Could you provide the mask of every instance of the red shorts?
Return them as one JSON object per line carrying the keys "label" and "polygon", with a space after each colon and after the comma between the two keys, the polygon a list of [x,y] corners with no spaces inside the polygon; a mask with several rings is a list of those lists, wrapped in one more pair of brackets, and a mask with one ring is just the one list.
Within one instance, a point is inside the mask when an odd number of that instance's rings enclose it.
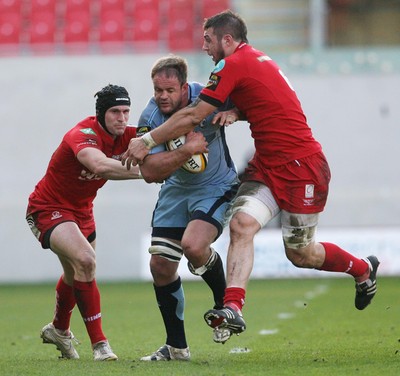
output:
{"label": "red shorts", "polygon": [[269,187],[280,209],[293,213],[304,214],[310,214],[322,212],[325,206],[327,200],[331,175],[328,163],[323,153],[319,152],[309,156],[289,162],[287,164],[266,168],[262,163],[256,154],[249,163],[243,176],[242,181],[257,181],[262,183]]}
{"label": "red shorts", "polygon": [[61,223],[66,222],[73,222],[77,224],[82,233],[90,243],[96,239],[95,223],[92,210],[84,211],[81,212],[64,209],[52,209],[37,211],[28,206],[26,217],[29,226],[32,232],[39,241],[44,249],[50,248],[50,236],[55,227]]}

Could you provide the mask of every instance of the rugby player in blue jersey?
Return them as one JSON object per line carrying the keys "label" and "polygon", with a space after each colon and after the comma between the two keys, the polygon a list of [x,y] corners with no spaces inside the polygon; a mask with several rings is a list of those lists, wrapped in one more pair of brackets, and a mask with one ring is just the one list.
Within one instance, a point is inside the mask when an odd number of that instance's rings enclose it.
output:
{"label": "rugby player in blue jersey", "polygon": [[[227,104],[220,112],[212,114],[203,120],[195,129],[195,134],[187,134],[188,140],[201,132],[208,143],[208,164],[202,173],[191,173],[180,167],[183,163],[173,158],[175,152],[168,152],[164,144],[155,147],[140,166],[142,176],[148,183],[163,181],[158,200],[153,214],[150,252],[151,256],[150,267],[153,278],[156,299],[164,322],[167,337],[165,344],[152,354],[140,359],[145,361],[180,360],[190,360],[190,353],[186,338],[184,326],[184,292],[178,270],[179,262],[184,254],[187,259],[190,272],[201,277],[211,289],[215,307],[222,307],[224,292],[226,286],[225,275],[221,258],[211,245],[221,234],[228,219],[231,202],[237,192],[238,180],[236,168],[230,156],[225,137],[224,128],[220,125],[227,125],[239,119],[238,112]],[[191,103],[196,99],[204,85],[194,82],[187,83],[187,64],[184,58],[170,55],[157,60],[150,72],[155,92],[140,116],[137,134],[139,136],[161,125],[175,112]],[[216,342],[225,342],[231,334],[229,330],[215,328],[213,336]],[[165,158],[159,158],[160,153],[164,153]]]}

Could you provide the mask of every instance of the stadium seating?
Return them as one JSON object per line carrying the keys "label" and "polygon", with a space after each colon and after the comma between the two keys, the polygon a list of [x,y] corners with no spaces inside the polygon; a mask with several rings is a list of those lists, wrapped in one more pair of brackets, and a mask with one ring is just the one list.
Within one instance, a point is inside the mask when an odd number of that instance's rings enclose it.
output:
{"label": "stadium seating", "polygon": [[91,4],[91,0],[64,0],[65,2],[66,13],[79,11],[81,12],[88,13],[90,12]]}
{"label": "stadium seating", "polygon": [[21,6],[22,0],[0,0],[0,15],[2,15],[6,13],[9,14],[20,14],[21,12]]}
{"label": "stadium seating", "polygon": [[160,13],[158,8],[141,8],[135,7],[133,14],[133,41],[140,42],[158,42],[159,38],[160,26]]}
{"label": "stadium seating", "polygon": [[125,29],[124,30],[125,17],[125,13],[121,10],[111,10],[101,15],[99,23],[100,31],[100,42],[117,42],[124,41]]}
{"label": "stadium seating", "polygon": [[168,21],[168,47],[173,51],[189,50],[194,48],[194,31],[193,26],[195,23],[195,0],[177,0],[173,1],[169,0]]}
{"label": "stadium seating", "polygon": [[35,14],[39,12],[45,12],[54,13],[55,11],[56,0],[31,0],[31,10],[32,14]]}
{"label": "stadium seating", "polygon": [[222,11],[230,8],[230,1],[228,0],[202,0],[202,1],[198,3],[201,3],[201,13],[203,18],[207,18]]}
{"label": "stadium seating", "polygon": [[89,41],[90,30],[91,22],[91,18],[90,13],[78,11],[73,12],[69,12],[67,16],[65,17],[63,31],[64,37],[63,39],[65,43],[88,43]]}
{"label": "stadium seating", "polygon": [[128,2],[124,0],[100,0],[100,10],[101,14],[103,14],[109,11],[121,11],[125,10]]}
{"label": "stadium seating", "polygon": [[35,51],[46,46],[48,52],[55,51],[70,51],[77,47],[81,51],[87,50],[100,51],[109,47],[124,44],[127,49],[140,51],[144,50],[169,49],[173,51],[194,50],[201,48],[202,25],[204,17],[208,16],[228,7],[230,0],[134,0],[130,1],[122,0],[0,0],[0,55],[5,50],[5,46],[16,46],[14,50]]}
{"label": "stadium seating", "polygon": [[50,11],[39,11],[35,13],[33,11],[30,18],[29,36],[29,40],[31,44],[51,44],[55,42],[55,28],[56,20],[55,13]]}
{"label": "stadium seating", "polygon": [[19,13],[11,11],[0,11],[0,45],[14,45],[20,43],[21,22],[21,18]]}

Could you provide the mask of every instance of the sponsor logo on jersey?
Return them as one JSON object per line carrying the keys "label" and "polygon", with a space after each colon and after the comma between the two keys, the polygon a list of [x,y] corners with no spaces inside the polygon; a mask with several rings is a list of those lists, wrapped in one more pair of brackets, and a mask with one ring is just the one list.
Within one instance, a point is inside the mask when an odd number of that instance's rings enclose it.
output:
{"label": "sponsor logo on jersey", "polygon": [[102,179],[101,177],[89,171],[83,170],[82,169],[80,176],[77,178],[80,180],[89,181],[94,180],[98,180]]}
{"label": "sponsor logo on jersey", "polygon": [[206,86],[207,89],[215,91],[219,83],[221,78],[217,75],[212,73],[209,78],[209,80]]}
{"label": "sponsor logo on jersey", "polygon": [[219,72],[224,68],[225,64],[225,60],[223,59],[219,61],[212,72],[213,74],[214,72],[214,74]]}
{"label": "sponsor logo on jersey", "polygon": [[147,132],[151,131],[151,127],[149,126],[139,126],[136,131],[137,138],[138,137],[140,137],[146,133],[149,133]]}
{"label": "sponsor logo on jersey", "polygon": [[96,134],[93,130],[92,128],[83,128],[85,129],[81,129],[80,131],[85,134],[89,134],[96,135]]}
{"label": "sponsor logo on jersey", "polygon": [[78,144],[78,146],[85,145],[97,145],[97,141],[93,139],[86,139],[85,141]]}

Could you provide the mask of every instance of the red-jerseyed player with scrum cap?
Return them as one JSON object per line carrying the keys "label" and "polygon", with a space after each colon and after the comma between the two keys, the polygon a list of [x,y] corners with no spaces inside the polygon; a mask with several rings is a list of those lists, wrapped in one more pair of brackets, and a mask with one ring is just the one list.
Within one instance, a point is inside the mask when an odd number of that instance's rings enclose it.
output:
{"label": "red-jerseyed player with scrum cap", "polygon": [[130,99],[126,88],[114,85],[109,85],[96,93],[96,116],[87,117],[66,133],[57,149],[52,156],[44,176],[39,182],[30,196],[27,211],[27,222],[44,249],[51,249],[58,257],[63,268],[63,273],[56,287],[56,307],[53,321],[42,329],[41,334],[44,343],[55,344],[61,352],[63,358],[74,359],[80,358],[72,343],[74,337],[70,329],[70,319],[73,309],[77,304],[91,341],[94,360],[116,360],[117,356],[113,352],[102,329],[101,319],[100,296],[95,277],[96,262],[95,257],[96,231],[92,208],[97,192],[108,180],[138,179],[140,176],[138,167],[128,171],[120,165],[121,154],[125,151],[130,139],[136,136],[136,128],[127,126],[130,112]]}
{"label": "red-jerseyed player with scrum cap", "polygon": [[153,146],[186,133],[192,129],[229,97],[249,123],[256,150],[255,155],[249,163],[233,207],[233,216],[230,222],[230,241],[227,259],[227,286],[224,299],[224,309],[206,311],[204,318],[211,327],[226,327],[233,333],[239,333],[245,330],[246,326],[242,313],[246,289],[253,265],[254,253],[253,239],[256,233],[277,214],[281,213],[282,236],[287,257],[296,267],[346,273],[354,277],[356,286],[355,307],[360,310],[366,308],[376,293],[376,274],[380,261],[373,255],[361,260],[332,243],[316,242],[315,237],[319,213],[323,211],[327,199],[330,171],[320,144],[314,138],[294,89],[276,63],[270,57],[248,45],[246,24],[239,15],[227,10],[204,20],[203,49],[212,58],[216,65],[205,88],[201,92],[197,101],[177,112],[162,125],[142,137],[131,140],[129,148],[121,160],[129,168],[143,160]]}

